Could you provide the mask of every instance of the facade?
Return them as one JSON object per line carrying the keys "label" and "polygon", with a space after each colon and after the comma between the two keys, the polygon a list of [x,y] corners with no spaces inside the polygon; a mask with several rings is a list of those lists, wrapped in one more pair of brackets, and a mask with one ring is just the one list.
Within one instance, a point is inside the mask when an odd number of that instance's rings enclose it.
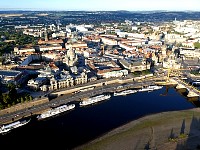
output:
{"label": "facade", "polygon": [[200,50],[194,50],[190,49],[192,50],[187,50],[181,49],[180,51],[180,55],[184,55],[184,57],[189,58],[200,58]]}
{"label": "facade", "polygon": [[63,40],[61,39],[56,39],[48,40],[47,36],[45,36],[45,40],[40,39],[38,42],[39,45],[50,44],[62,44],[63,42]]}
{"label": "facade", "polygon": [[101,37],[101,39],[104,44],[111,45],[118,45],[118,40],[112,37]]}
{"label": "facade", "polygon": [[43,84],[47,83],[48,79],[44,77],[36,77],[38,78],[29,80],[27,86],[28,84],[28,87],[32,88],[30,89],[38,90]]}
{"label": "facade", "polygon": [[[57,80],[57,83],[55,80],[51,80],[54,81],[52,83],[54,84],[51,84],[51,89],[55,89],[57,86],[57,89],[65,88],[69,87],[74,86],[74,80],[72,76],[68,76],[67,78],[64,78]],[[56,84],[58,85],[55,85]]]}
{"label": "facade", "polygon": [[128,75],[128,70],[124,69],[125,70],[119,70],[107,72],[103,73],[102,76],[104,78],[108,78],[119,77],[123,77]]}
{"label": "facade", "polygon": [[63,49],[61,45],[59,44],[53,44],[49,45],[40,45],[39,48],[40,52],[48,51],[57,50],[62,50]]}
{"label": "facade", "polygon": [[[136,50],[136,47],[131,45],[129,45],[126,43],[118,43],[120,44],[118,45],[126,50]],[[141,45],[141,43],[137,43],[139,44],[135,44],[137,45]]]}
{"label": "facade", "polygon": [[146,64],[143,62],[129,62],[126,60],[120,59],[122,60],[119,60],[120,63],[124,68],[129,70],[130,72],[141,71],[145,70],[150,69],[150,64]]}
{"label": "facade", "polygon": [[32,47],[22,48],[15,47],[14,49],[14,53],[21,55],[24,53],[30,52],[35,53],[35,48]]}
{"label": "facade", "polygon": [[70,48],[77,49],[81,48],[79,49],[84,48],[88,48],[87,43],[86,43],[82,41],[75,41],[77,42],[70,43],[66,43],[65,46],[66,49],[72,49]]}
{"label": "facade", "polygon": [[74,80],[74,85],[77,85],[87,83],[87,74],[83,72],[81,74],[76,76]]}
{"label": "facade", "polygon": [[77,53],[76,55],[74,48],[73,50],[71,46],[70,48],[67,52],[65,58],[66,63],[69,67],[76,66],[77,62],[78,62],[78,58]]}
{"label": "facade", "polygon": [[186,39],[183,35],[175,34],[166,34],[165,36],[165,40],[169,42],[177,42],[177,43],[181,42],[185,42],[186,40]]}
{"label": "facade", "polygon": [[74,76],[68,75],[70,74],[61,75],[61,78],[59,79],[55,79],[53,76],[50,80],[50,84],[48,85],[43,85],[39,88],[43,91],[47,91],[51,90],[50,91],[59,89],[71,87],[77,85],[83,84],[88,82],[87,75],[86,73],[81,73],[81,74]]}
{"label": "facade", "polygon": [[185,47],[193,48],[194,50],[194,42],[193,42],[185,41],[187,42],[182,42],[182,46]]}

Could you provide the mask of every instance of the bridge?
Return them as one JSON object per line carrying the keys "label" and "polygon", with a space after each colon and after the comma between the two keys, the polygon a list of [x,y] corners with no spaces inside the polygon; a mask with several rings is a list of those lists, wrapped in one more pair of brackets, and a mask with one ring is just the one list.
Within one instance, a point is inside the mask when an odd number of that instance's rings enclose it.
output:
{"label": "bridge", "polygon": [[200,90],[193,86],[183,81],[178,78],[174,78],[176,79],[170,79],[177,83],[176,88],[177,89],[186,89],[188,93],[187,96],[189,98],[196,97],[200,97]]}

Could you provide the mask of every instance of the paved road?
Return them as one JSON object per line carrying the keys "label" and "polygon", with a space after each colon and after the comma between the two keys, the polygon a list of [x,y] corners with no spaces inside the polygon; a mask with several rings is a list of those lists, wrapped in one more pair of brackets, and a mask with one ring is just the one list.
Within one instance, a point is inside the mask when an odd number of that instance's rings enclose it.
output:
{"label": "paved road", "polygon": [[[0,125],[5,123],[7,122],[14,121],[20,119],[24,117],[31,116],[35,114],[38,114],[43,111],[52,107],[56,107],[61,105],[76,101],[81,101],[82,98],[90,97],[96,95],[108,92],[113,92],[117,90],[121,90],[126,89],[137,87],[141,87],[145,85],[153,85],[154,83],[154,81],[150,80],[149,81],[135,82],[128,83],[122,84],[117,83],[113,85],[107,85],[102,87],[98,87],[94,89],[91,91],[80,92],[75,94],[70,94],[61,96],[51,100],[49,102],[45,103],[26,109],[19,110],[15,112],[7,114],[0,116]],[[121,89],[118,88],[121,87]]]}

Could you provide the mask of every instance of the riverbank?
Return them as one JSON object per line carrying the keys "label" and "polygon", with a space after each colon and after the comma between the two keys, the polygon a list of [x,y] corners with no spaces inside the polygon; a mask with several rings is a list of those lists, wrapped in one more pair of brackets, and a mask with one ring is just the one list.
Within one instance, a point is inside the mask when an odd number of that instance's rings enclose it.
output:
{"label": "riverbank", "polygon": [[[6,109],[0,110],[0,125],[10,123],[14,121],[12,120],[16,120],[21,119],[25,117],[30,117],[33,115],[38,114],[45,110],[50,108],[53,106],[55,107],[61,105],[74,101],[79,101],[83,98],[89,97],[97,95],[108,92],[112,92],[124,90],[132,88],[142,88],[142,86],[154,85],[153,84],[155,79],[151,78],[146,78],[145,82],[138,82],[134,81],[133,83],[133,78],[129,77],[121,79],[120,78],[108,79],[103,79],[89,83],[72,87],[66,88],[52,92],[46,97],[42,97],[42,98],[24,103],[22,103],[18,104]],[[90,88],[93,87],[92,89]],[[119,89],[117,88],[120,87]],[[83,91],[80,90],[82,89]]]}
{"label": "riverbank", "polygon": [[77,150],[81,149],[82,150],[113,150],[113,149],[117,150],[126,149],[126,150],[151,149],[173,150],[178,149],[196,149],[200,147],[200,108],[194,108],[194,109],[178,111],[168,112],[164,112],[156,114],[143,117],[137,120],[131,122],[113,130],[106,134],[86,144],[79,147],[75,148]]}

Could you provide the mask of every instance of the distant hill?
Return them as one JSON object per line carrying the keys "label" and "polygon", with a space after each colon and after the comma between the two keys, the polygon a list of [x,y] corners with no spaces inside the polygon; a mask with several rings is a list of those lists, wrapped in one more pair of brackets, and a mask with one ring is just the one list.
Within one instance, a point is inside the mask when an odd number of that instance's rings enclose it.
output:
{"label": "distant hill", "polygon": [[[41,24],[51,24],[55,23],[55,20],[59,20],[61,24],[71,24],[69,23],[78,24],[84,24],[82,23],[89,24],[98,24],[104,22],[104,23],[123,22],[126,20],[141,22],[158,22],[173,21],[176,17],[177,21],[188,20],[199,20],[200,16],[200,12],[192,11],[169,11],[165,10],[145,11],[129,11],[125,10],[109,11],[39,11],[17,10],[10,10],[0,9],[0,16],[7,14],[10,17],[21,17],[21,13],[22,15],[27,17],[24,20],[20,18],[21,22],[9,22],[9,25],[28,24],[28,23]],[[4,26],[8,22],[4,17],[5,21],[0,22],[0,26]],[[39,18],[41,19],[37,19],[29,18],[29,16],[31,17],[35,16]]]}

